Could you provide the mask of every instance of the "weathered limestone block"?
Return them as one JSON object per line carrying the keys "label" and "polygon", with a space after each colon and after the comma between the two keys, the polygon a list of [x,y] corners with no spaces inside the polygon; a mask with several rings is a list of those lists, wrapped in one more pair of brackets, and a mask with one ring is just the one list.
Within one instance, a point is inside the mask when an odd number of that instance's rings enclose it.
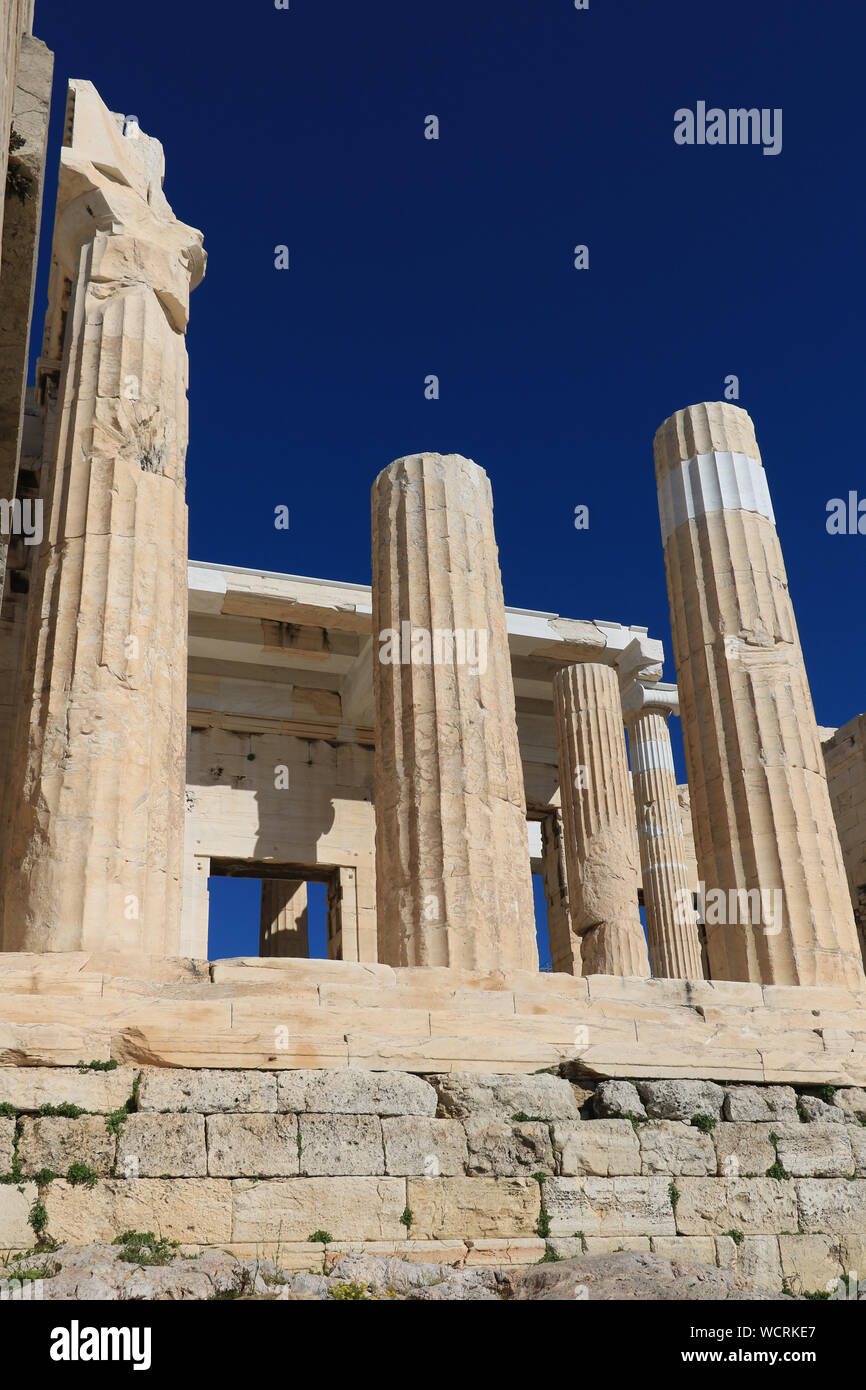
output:
{"label": "weathered limestone block", "polygon": [[810,1233],[845,1236],[854,1235],[866,1235],[866,1181],[858,1180],[852,1181],[802,1178],[785,1185],[796,1188],[800,1225],[804,1233]]}
{"label": "weathered limestone block", "polygon": [[297,1175],[300,1170],[298,1148],[298,1123],[294,1115],[256,1113],[247,1115],[219,1114],[208,1116],[206,1124],[208,1174],[215,1177],[284,1177]]}
{"label": "weathered limestone block", "polygon": [[840,1242],[831,1236],[791,1234],[779,1236],[781,1272],[795,1294],[829,1291],[828,1286],[835,1283],[847,1271],[842,1263]]}
{"label": "weathered limestone block", "polygon": [[773,1121],[797,1123],[799,1119],[796,1103],[798,1097],[791,1086],[732,1086],[726,1088],[723,1111],[725,1120],[733,1122],[750,1122]]}
{"label": "weathered limestone block", "polygon": [[336,1240],[376,1240],[405,1241],[408,1233],[400,1218],[407,1204],[405,1179],[364,1177],[302,1178],[253,1183],[240,1178],[231,1184],[233,1211],[231,1239],[236,1242],[302,1241],[318,1230],[328,1231]]}
{"label": "weathered limestone block", "polygon": [[845,985],[863,988],[863,964],[827,785],[826,772],[768,487],[752,423],[746,412],[728,402],[698,404],[675,413],[657,430],[654,449],[677,675],[700,880],[725,895],[726,914],[706,913],[707,950],[713,979],[753,980],[772,985]]}
{"label": "weathered limestone block", "polygon": [[467,1156],[467,1142],[463,1127],[457,1120],[411,1117],[390,1117],[382,1119],[382,1135],[385,1157],[385,1171],[392,1176],[425,1176],[429,1177],[461,1175],[466,1171]]}
{"label": "weathered limestone block", "polygon": [[854,1166],[854,1170],[859,1178],[866,1176],[866,1127],[850,1125],[847,1131],[849,1141],[851,1145]]}
{"label": "weathered limestone block", "polygon": [[776,1127],[778,1159],[784,1169],[793,1177],[849,1177],[854,1171],[854,1161],[848,1127],[830,1123],[814,1123]]}
{"label": "weathered limestone block", "polygon": [[21,1123],[21,1135],[19,1141],[19,1154],[25,1175],[31,1177],[46,1169],[64,1177],[72,1163],[82,1163],[101,1176],[109,1175],[115,1159],[116,1143],[115,1136],[109,1132],[102,1116],[82,1116],[76,1119],[57,1117],[24,1118]]}
{"label": "weathered limestone block", "polygon": [[710,1081],[684,1080],[660,1080],[656,1081],[638,1081],[637,1086],[649,1116],[656,1118],[689,1122],[693,1116],[700,1114],[718,1118],[725,1096],[724,1088]]}
{"label": "weathered limestone block", "polygon": [[127,1230],[152,1231],[180,1243],[221,1244],[231,1236],[231,1190],[228,1181],[189,1179],[156,1180],[143,1178],[136,1181],[117,1179],[102,1180],[92,1189],[59,1181],[51,1183],[44,1196],[48,1219],[48,1230],[53,1238],[68,1244],[111,1243],[115,1236]]}
{"label": "weathered limestone block", "polygon": [[204,1177],[207,1173],[207,1160],[204,1116],[197,1114],[133,1114],[128,1117],[118,1141],[117,1158],[118,1170],[131,1178],[161,1178]]}
{"label": "weathered limestone block", "polygon": [[677,1232],[686,1235],[724,1234],[732,1229],[748,1234],[766,1234],[797,1229],[797,1201],[794,1183],[766,1178],[743,1178],[705,1179],[684,1177],[677,1181],[679,1196],[675,1210]]}
{"label": "weathered limestone block", "polygon": [[[536,1237],[511,1237],[503,1238],[487,1237],[474,1239],[465,1249],[466,1253],[463,1262],[466,1267],[537,1264],[545,1254],[546,1241]],[[447,1260],[448,1243],[444,1242],[419,1241],[406,1243],[422,1254],[425,1246],[440,1246],[444,1253],[439,1257],[444,1262],[454,1262]],[[412,1258],[420,1258],[416,1253]]]}
{"label": "weathered limestone block", "polygon": [[653,1237],[650,1241],[651,1252],[670,1259],[686,1260],[713,1266],[717,1264],[715,1241],[712,1237],[689,1236],[676,1236],[674,1237]]}
{"label": "weathered limestone block", "polygon": [[0,1176],[9,1172],[12,1166],[14,1154],[15,1120],[10,1118],[0,1118]]}
{"label": "weathered limestone block", "polygon": [[15,1249],[29,1249],[33,1246],[34,1234],[28,1220],[30,1210],[37,1197],[37,1186],[32,1183],[22,1184],[20,1191],[18,1185],[0,1184],[0,1250]]}
{"label": "weathered limestone block", "polygon": [[417,1237],[426,1236],[439,1239],[451,1236],[460,1236],[471,1239],[490,1236],[529,1235],[535,1233],[540,1211],[540,1185],[530,1178],[455,1177],[438,1179],[408,1178],[406,1185],[406,1204],[413,1214],[412,1232]]}
{"label": "weathered limestone block", "polygon": [[663,1174],[694,1176],[704,1176],[716,1173],[716,1153],[711,1139],[696,1128],[678,1121],[652,1120],[638,1127],[641,1164],[640,1170],[644,1175]]}
{"label": "weathered limestone block", "polygon": [[826,1102],[818,1097],[802,1094],[799,1098],[799,1109],[806,1121],[814,1123],[834,1123],[841,1124],[845,1123],[846,1115],[842,1108]]}
{"label": "weathered limestone block", "polygon": [[468,1148],[468,1170],[472,1175],[517,1176],[543,1171],[552,1174],[555,1169],[549,1129],[546,1123],[536,1122],[510,1123],[503,1121],[491,1121],[488,1115],[465,1119],[464,1126]]}
{"label": "weathered limestone block", "polygon": [[843,1110],[847,1121],[857,1123],[866,1123],[866,1090],[860,1087],[839,1088],[834,1094],[832,1104]]}
{"label": "weathered limestone block", "polygon": [[553,1125],[554,1148],[559,1156],[559,1170],[562,1176],[591,1176],[606,1177],[639,1175],[641,1171],[640,1152],[637,1137],[629,1120],[602,1119],[578,1124],[571,1122],[558,1122]]}
{"label": "weathered limestone block", "polygon": [[0,939],[3,949],[69,951],[83,946],[179,955],[182,884],[186,737],[187,553],[185,483],[188,366],[185,339],[190,293],[205,272],[201,233],[176,220],[162,190],[164,164],[161,144],[108,111],[90,82],[71,82],[60,167],[45,352],[53,424],[44,474],[48,480],[45,538],[34,569],[22,667],[22,720],[9,782],[12,817]]}
{"label": "weathered limestone block", "polygon": [[717,1125],[711,1134],[717,1158],[717,1174],[723,1177],[763,1177],[776,1161],[776,1151],[769,1134],[777,1132],[780,1125],[766,1122],[746,1123],[723,1123]]}
{"label": "weathered limestone block", "polygon": [[650,959],[654,976],[663,978],[702,979],[703,969],[696,914],[692,903],[693,879],[684,833],[668,721],[671,714],[679,711],[676,687],[647,684],[634,680],[623,693],[622,706],[627,727]]}
{"label": "weathered limestone block", "polygon": [[144,1070],[138,1097],[139,1110],[152,1112],[173,1111],[191,1111],[203,1113],[236,1112],[273,1112],[277,1110],[277,1074],[257,1071],[239,1071],[208,1069],[196,1070],[192,1069],[170,1070],[163,1067]]}
{"label": "weathered limestone block", "polygon": [[638,910],[639,858],[632,791],[629,777],[618,676],[611,667],[594,663],[563,668],[553,677],[554,704],[571,924],[577,940],[574,945],[574,974],[607,974],[630,977],[648,977],[650,972],[647,948]]}
{"label": "weathered limestone block", "polygon": [[9,1103],[19,1112],[38,1111],[43,1105],[69,1102],[88,1112],[97,1113],[111,1113],[121,1107],[131,1096],[137,1072],[131,1068],[118,1068],[113,1071],[82,1071],[75,1067],[0,1066],[0,1104]]}
{"label": "weathered limestone block", "polygon": [[586,1236],[675,1235],[676,1229],[669,1193],[670,1180],[664,1177],[632,1177],[599,1178],[562,1177],[550,1179],[544,1184],[545,1208],[550,1217],[550,1235],[572,1235],[581,1230]]}
{"label": "weathered limestone block", "polygon": [[607,1237],[589,1236],[582,1241],[558,1241],[557,1245],[570,1245],[583,1246],[583,1250],[574,1249],[573,1254],[584,1253],[590,1255],[612,1254],[622,1251],[635,1251],[649,1253],[651,1246],[651,1237],[621,1236]]}
{"label": "weathered limestone block", "polygon": [[324,1115],[302,1114],[298,1117],[300,1149],[300,1173],[305,1176],[376,1176],[384,1174],[384,1159],[381,1123],[378,1117],[369,1115]]}
{"label": "weathered limestone block", "polygon": [[737,1246],[737,1266],[744,1276],[752,1281],[760,1287],[777,1288],[781,1286],[782,1274],[779,1245],[780,1237],[776,1235],[747,1235]]}
{"label": "weathered limestone block", "polygon": [[510,1121],[518,1113],[532,1120],[580,1120],[579,1105],[571,1084],[562,1078],[548,1075],[495,1074],[479,1073],[453,1073],[429,1078],[436,1088],[441,1113],[454,1118],[483,1116]]}
{"label": "weathered limestone block", "polygon": [[423,454],[396,460],[377,477],[372,489],[374,690],[376,717],[375,779],[377,912],[380,960],[395,966],[449,966],[483,969],[538,969],[525,802],[503,594],[494,532],[491,487],[484,470],[458,455]]}
{"label": "weathered limestone block", "polygon": [[279,1096],[278,1110],[285,1111],[342,1114],[367,1114],[385,1116],[411,1115],[432,1116],[436,1113],[437,1095],[433,1087],[420,1077],[397,1071],[370,1071],[360,1068],[345,1068],[336,1070],[306,1070],[278,1072]]}
{"label": "weathered limestone block", "polygon": [[637,1089],[632,1082],[618,1080],[604,1080],[596,1088],[593,1106],[596,1115],[602,1118],[618,1118],[624,1115],[633,1115],[640,1118],[645,1118],[647,1113],[641,1100]]}

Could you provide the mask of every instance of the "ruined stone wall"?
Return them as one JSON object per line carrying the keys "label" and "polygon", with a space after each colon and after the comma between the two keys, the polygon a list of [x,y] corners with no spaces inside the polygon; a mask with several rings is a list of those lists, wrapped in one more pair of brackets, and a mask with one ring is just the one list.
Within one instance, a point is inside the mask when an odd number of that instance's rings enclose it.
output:
{"label": "ruined stone wall", "polygon": [[209,861],[220,858],[253,861],[261,865],[262,877],[267,876],[267,863],[345,868],[342,886],[342,959],[375,961],[377,957],[374,870],[375,819],[372,801],[373,750],[357,744],[334,744],[321,740],[211,728],[190,731],[187,755],[186,867],[183,924],[183,953],[199,958],[207,958],[207,882]]}
{"label": "ruined stone wall", "polygon": [[274,1257],[285,1267],[323,1269],[346,1249],[391,1252],[439,1262],[518,1264],[583,1252],[643,1250],[732,1269],[771,1287],[813,1292],[866,1262],[866,1091],[762,1086],[683,1080],[589,1081],[552,1074],[427,1074],[373,1071],[118,1069],[0,1067],[0,1248],[28,1248],[43,1217],[41,1236],[65,1243],[109,1242],[124,1230],[150,1231],[180,1244],[182,1254],[215,1245],[238,1255]]}

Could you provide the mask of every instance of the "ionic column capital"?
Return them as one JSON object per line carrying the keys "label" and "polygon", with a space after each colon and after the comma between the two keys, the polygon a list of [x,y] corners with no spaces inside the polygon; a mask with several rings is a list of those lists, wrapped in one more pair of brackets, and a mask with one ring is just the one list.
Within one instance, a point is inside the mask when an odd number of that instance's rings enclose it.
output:
{"label": "ionic column capital", "polygon": [[621,699],[624,721],[629,726],[640,714],[650,711],[668,717],[672,714],[679,715],[679,693],[676,684],[658,683],[649,683],[633,680],[621,691]]}

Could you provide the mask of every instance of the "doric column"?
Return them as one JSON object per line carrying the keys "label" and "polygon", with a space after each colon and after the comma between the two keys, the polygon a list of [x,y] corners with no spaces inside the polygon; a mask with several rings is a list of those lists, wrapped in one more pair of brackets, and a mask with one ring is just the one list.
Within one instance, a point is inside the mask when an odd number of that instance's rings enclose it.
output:
{"label": "doric column", "polygon": [[676,686],[644,685],[635,680],[622,694],[622,705],[628,736],[650,958],[654,977],[697,979],[703,978],[698,930],[686,857],[674,761],[668,725],[669,716],[679,710]]}
{"label": "doric column", "polygon": [[828,790],[816,723],[765,474],[750,417],[729,403],[704,403],[677,412],[656,432],[655,461],[688,775],[696,833],[698,865],[704,889],[707,944],[712,978],[782,984],[864,986],[863,969]]}
{"label": "doric column", "polygon": [[618,679],[614,669],[600,664],[579,664],[558,671],[553,683],[570,911],[573,931],[579,939],[580,963],[575,961],[574,974],[612,974],[645,977],[650,973],[645,937],[638,910],[639,858]]}
{"label": "doric column", "polygon": [[261,886],[260,955],[264,957],[280,957],[309,958],[307,900],[307,886],[305,880],[263,879]]}
{"label": "doric column", "polygon": [[494,532],[490,482],[482,468],[458,455],[422,454],[395,461],[377,477],[372,493],[374,678],[376,722],[375,777],[377,907],[380,961],[392,965],[450,966],[477,969],[538,969],[524,792],[501,580]]}
{"label": "doric column", "polygon": [[160,144],[106,109],[90,82],[71,83],[60,172],[43,381],[60,377],[45,466],[49,481],[45,535],[30,606],[23,702],[26,722],[12,778],[10,874],[6,886],[2,945],[7,950],[77,950],[99,948],[176,955],[179,941],[185,785],[187,608],[185,472],[188,298],[205,269],[200,233],[176,220],[162,192],[163,158]]}

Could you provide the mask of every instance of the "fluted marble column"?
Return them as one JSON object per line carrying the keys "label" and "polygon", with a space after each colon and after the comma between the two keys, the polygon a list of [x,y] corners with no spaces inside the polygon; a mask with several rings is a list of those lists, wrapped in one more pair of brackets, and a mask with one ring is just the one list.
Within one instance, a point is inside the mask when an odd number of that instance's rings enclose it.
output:
{"label": "fluted marble column", "polygon": [[579,939],[579,965],[576,959],[574,974],[611,974],[644,978],[650,974],[646,943],[639,913],[639,856],[627,760],[618,677],[612,667],[588,663],[561,669],[553,679],[554,701],[570,910],[573,930]]}
{"label": "fluted marble column", "polygon": [[261,886],[260,946],[259,954],[264,957],[280,957],[309,958],[307,896],[307,886],[305,880],[263,879]]}
{"label": "fluted marble column", "polygon": [[377,911],[380,961],[391,965],[451,966],[478,969],[538,969],[524,792],[501,580],[494,532],[490,483],[482,468],[459,455],[423,454],[396,460],[378,476],[372,491],[374,679],[376,722],[375,779]]}
{"label": "fluted marble column", "polygon": [[34,951],[109,949],[167,955],[179,953],[186,747],[187,541],[184,464],[187,440],[187,357],[185,341],[189,294],[205,270],[200,232],[176,220],[162,192],[162,146],[107,110],[90,82],[72,82],[60,172],[51,279],[51,306],[42,370],[46,380],[60,376],[45,471],[52,484],[46,507],[46,534],[36,570],[26,642],[25,719],[12,774],[10,865],[5,891],[2,943],[5,950]]}
{"label": "fluted marble column", "polygon": [[685,854],[685,845],[668,719],[679,708],[676,686],[644,685],[635,680],[623,693],[622,705],[628,736],[650,958],[654,977],[700,979],[703,975],[696,917]]}
{"label": "fluted marble column", "polygon": [[688,775],[694,817],[698,864],[706,901],[706,935],[712,978],[780,984],[864,986],[863,968],[830,800],[816,722],[767,483],[750,416],[735,405],[717,402],[694,405],[671,416],[655,435],[655,461]]}

